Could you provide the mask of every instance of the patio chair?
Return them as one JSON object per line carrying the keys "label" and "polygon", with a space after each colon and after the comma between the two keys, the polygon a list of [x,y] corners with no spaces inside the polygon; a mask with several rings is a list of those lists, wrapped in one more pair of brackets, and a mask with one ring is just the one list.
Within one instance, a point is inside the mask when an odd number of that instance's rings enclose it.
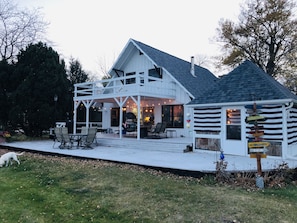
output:
{"label": "patio chair", "polygon": [[152,129],[151,133],[152,133],[154,137],[159,138],[161,138],[161,135],[165,133],[166,127],[167,126],[166,122],[161,122],[163,123],[157,123],[155,128],[153,129]]}
{"label": "patio chair", "polygon": [[167,123],[166,122],[162,122],[162,124],[160,130],[157,134],[161,137],[161,133],[162,134],[164,135],[166,131]]}
{"label": "patio chair", "polygon": [[88,129],[88,133],[87,135],[83,141],[83,147],[84,149],[89,148],[93,149],[92,148],[91,145],[92,145],[96,137],[97,129],[98,128],[90,128]]}
{"label": "patio chair", "polygon": [[163,123],[157,123],[155,127],[153,128],[152,128],[151,132],[153,135],[160,131],[162,124]]}
{"label": "patio chair", "polygon": [[59,148],[61,148],[63,143],[63,141],[62,132],[60,127],[55,127],[54,130],[54,135],[55,133],[54,137],[54,141],[53,148],[54,148],[56,142],[59,142],[60,143]]}
{"label": "patio chair", "polygon": [[84,126],[81,128],[81,134],[83,135],[85,136],[83,136],[78,139],[76,139],[76,140],[79,146],[81,143],[81,142],[85,140],[86,136],[88,133],[88,127]]}
{"label": "patio chair", "polygon": [[62,146],[62,148],[68,148],[68,149],[72,148],[73,144],[73,140],[70,137],[68,133],[68,128],[66,127],[62,127],[61,129],[63,141]]}
{"label": "patio chair", "polygon": [[85,126],[84,125],[81,129],[81,134],[83,134],[87,135],[88,131],[88,128]]}

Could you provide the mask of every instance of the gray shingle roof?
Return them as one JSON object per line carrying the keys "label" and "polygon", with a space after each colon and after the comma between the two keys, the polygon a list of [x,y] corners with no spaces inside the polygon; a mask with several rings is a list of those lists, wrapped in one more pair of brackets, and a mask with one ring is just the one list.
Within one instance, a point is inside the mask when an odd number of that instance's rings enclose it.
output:
{"label": "gray shingle roof", "polygon": [[256,65],[250,61],[246,61],[228,74],[224,76],[217,82],[217,86],[210,89],[202,96],[197,97],[197,98],[188,104],[207,104],[235,102],[251,101],[256,100],[267,100],[288,99],[292,99],[297,100],[297,96],[295,95],[273,78],[267,74],[260,68]]}
{"label": "gray shingle roof", "polygon": [[190,71],[191,63],[181,59],[159,50],[147,45],[143,43],[132,39],[133,42],[142,50],[144,54],[151,58],[158,67],[162,67],[165,69],[195,97],[202,94],[212,86],[217,79],[217,77],[208,70],[202,67],[195,65],[195,73],[197,77],[193,76]]}

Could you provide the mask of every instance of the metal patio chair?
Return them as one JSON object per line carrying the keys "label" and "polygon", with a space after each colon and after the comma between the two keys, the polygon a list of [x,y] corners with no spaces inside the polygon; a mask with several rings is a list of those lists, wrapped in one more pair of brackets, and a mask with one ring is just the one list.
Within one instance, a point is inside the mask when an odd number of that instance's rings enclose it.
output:
{"label": "metal patio chair", "polygon": [[161,135],[164,134],[165,134],[167,124],[165,123],[167,122],[160,122],[158,123],[157,123],[155,128],[153,128],[151,132],[153,136],[153,137],[160,138],[161,138]]}
{"label": "metal patio chair", "polygon": [[73,140],[70,137],[68,132],[68,128],[66,127],[62,127],[61,129],[63,141],[62,146],[62,148],[68,148],[68,149],[72,148],[73,144]]}
{"label": "metal patio chair", "polygon": [[54,135],[55,133],[54,137],[54,141],[53,148],[54,148],[56,142],[59,142],[60,143],[59,148],[61,148],[63,144],[63,141],[62,132],[60,127],[55,127],[54,130]]}
{"label": "metal patio chair", "polygon": [[97,129],[98,128],[89,128],[88,131],[88,133],[84,140],[83,139],[82,144],[84,149],[88,148],[92,149],[91,145],[92,145],[96,137]]}

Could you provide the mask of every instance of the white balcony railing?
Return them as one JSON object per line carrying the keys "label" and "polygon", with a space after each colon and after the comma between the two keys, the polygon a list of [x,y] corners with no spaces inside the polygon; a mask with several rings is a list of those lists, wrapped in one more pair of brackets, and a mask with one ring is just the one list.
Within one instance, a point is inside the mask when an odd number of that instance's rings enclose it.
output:
{"label": "white balcony railing", "polygon": [[174,98],[176,86],[173,82],[165,82],[159,78],[150,77],[146,77],[142,74],[136,74],[127,76],[108,79],[92,82],[82,83],[74,85],[75,89],[74,94],[75,99],[92,98],[96,99],[103,98],[107,98],[120,96],[137,95],[147,95],[162,97],[169,97]]}

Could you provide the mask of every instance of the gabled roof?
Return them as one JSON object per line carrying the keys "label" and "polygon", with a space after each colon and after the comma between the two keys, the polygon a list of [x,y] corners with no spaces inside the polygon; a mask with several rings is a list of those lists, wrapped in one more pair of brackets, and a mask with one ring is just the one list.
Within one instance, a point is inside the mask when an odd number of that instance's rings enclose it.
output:
{"label": "gabled roof", "polygon": [[[191,63],[176,57],[133,39],[130,39],[120,57],[124,56],[123,54],[126,49],[128,54],[131,49],[129,51],[129,45],[133,44],[139,50],[150,59],[155,66],[167,70],[172,77],[194,97],[201,94],[207,90],[211,86],[212,86],[217,79],[217,77],[208,70],[199,66],[195,65],[195,71],[196,77],[193,76],[190,71],[191,67]],[[123,59],[119,58],[117,62],[115,63],[114,67],[115,67],[122,63],[123,65]]]}
{"label": "gabled roof", "polygon": [[242,102],[258,100],[269,100],[290,99],[297,100],[297,96],[288,89],[282,85],[256,65],[250,61],[246,61],[228,74],[224,76],[217,82],[217,86],[210,89],[202,96],[198,97],[188,104],[214,104],[221,103],[238,102]]}

